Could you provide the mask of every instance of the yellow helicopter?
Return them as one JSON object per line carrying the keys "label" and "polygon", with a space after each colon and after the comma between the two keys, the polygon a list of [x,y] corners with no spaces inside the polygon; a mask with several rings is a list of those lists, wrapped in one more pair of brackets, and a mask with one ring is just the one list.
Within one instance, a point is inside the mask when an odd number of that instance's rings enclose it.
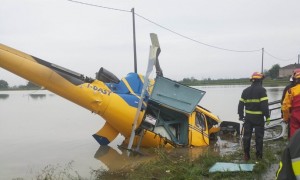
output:
{"label": "yellow helicopter", "polygon": [[[158,61],[160,50],[158,39],[156,34],[150,33],[152,44],[150,48],[148,67],[145,75],[134,73],[129,73],[126,77],[119,79],[112,73],[101,67],[95,78],[86,77],[82,74],[70,70],[60,66],[30,55],[2,44],[0,44],[0,67],[5,69],[64,98],[77,104],[99,115],[106,121],[104,126],[97,132],[93,136],[100,145],[107,145],[115,139],[119,133],[125,137],[124,144],[130,149],[135,145],[137,150],[140,146],[145,147],[175,147],[206,146],[210,144],[210,136],[220,130],[219,126],[222,121],[208,110],[198,105],[205,93],[204,91],[189,87],[172,80],[164,77]],[[149,76],[155,66],[157,73],[155,79],[150,79]]]}

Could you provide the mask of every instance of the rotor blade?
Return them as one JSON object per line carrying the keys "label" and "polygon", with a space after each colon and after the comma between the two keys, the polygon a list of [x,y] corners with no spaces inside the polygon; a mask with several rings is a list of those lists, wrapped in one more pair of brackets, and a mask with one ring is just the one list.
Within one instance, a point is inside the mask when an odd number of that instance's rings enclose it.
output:
{"label": "rotor blade", "polygon": [[155,69],[156,67],[156,74],[159,76],[163,76],[163,73],[159,63],[158,57],[161,51],[160,46],[158,39],[158,38],[157,34],[153,33],[150,33],[151,43],[152,41],[152,46],[157,47],[158,47],[158,50],[156,56]]}
{"label": "rotor blade", "polygon": [[128,149],[131,149],[132,147],[133,142],[135,135],[136,124],[139,117],[145,94],[146,90],[148,89],[149,83],[149,77],[152,71],[153,71],[153,67],[155,63],[156,59],[157,56],[156,56],[158,49],[158,47],[155,47],[151,46],[150,49],[150,51],[148,65],[145,77],[144,78],[144,83],[140,99],[138,105],[137,110],[132,128],[131,134],[128,145]]}
{"label": "rotor blade", "polygon": [[157,34],[153,33],[150,33],[150,35],[152,46],[160,48],[160,44],[159,43]]}

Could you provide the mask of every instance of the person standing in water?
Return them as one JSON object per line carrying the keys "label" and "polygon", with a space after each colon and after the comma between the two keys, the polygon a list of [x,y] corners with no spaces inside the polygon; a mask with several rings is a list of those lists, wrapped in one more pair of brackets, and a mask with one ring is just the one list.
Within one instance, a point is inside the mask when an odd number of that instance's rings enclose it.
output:
{"label": "person standing in water", "polygon": [[266,119],[266,121],[269,125],[270,119],[268,103],[268,97],[265,88],[261,85],[264,78],[263,74],[258,72],[254,72],[249,80],[253,83],[242,92],[241,98],[238,105],[239,120],[245,121],[244,126],[243,142],[244,154],[244,160],[247,161],[250,159],[250,146],[253,129],[255,129],[256,156],[258,160],[262,159],[263,155],[263,147],[264,127],[265,123],[264,116]]}

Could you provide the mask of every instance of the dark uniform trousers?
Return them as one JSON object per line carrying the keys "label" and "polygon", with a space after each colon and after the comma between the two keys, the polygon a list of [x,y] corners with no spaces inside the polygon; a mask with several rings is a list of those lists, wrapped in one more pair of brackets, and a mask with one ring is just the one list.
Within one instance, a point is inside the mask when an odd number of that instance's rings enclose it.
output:
{"label": "dark uniform trousers", "polygon": [[[261,124],[257,123],[257,118],[253,119],[250,119],[245,121],[244,126],[244,132],[243,139],[244,151],[250,158],[250,153],[249,155],[250,149],[251,138],[252,136],[253,130],[255,130],[255,135],[256,153],[256,157],[258,158],[262,158],[263,150],[263,146],[264,128],[264,123]],[[264,122],[264,119],[260,120],[258,121],[260,122]]]}
{"label": "dark uniform trousers", "polygon": [[[240,119],[245,118],[244,128],[243,139],[243,143],[245,155],[247,159],[250,158],[250,146],[253,130],[255,130],[256,152],[256,157],[260,159],[262,158],[263,150],[264,125],[265,124],[264,117],[269,120],[270,116],[269,114],[268,99],[265,88],[262,87],[261,82],[253,82],[252,85],[245,89],[242,94],[239,103],[238,108],[238,112]],[[244,116],[245,113],[245,117]]]}

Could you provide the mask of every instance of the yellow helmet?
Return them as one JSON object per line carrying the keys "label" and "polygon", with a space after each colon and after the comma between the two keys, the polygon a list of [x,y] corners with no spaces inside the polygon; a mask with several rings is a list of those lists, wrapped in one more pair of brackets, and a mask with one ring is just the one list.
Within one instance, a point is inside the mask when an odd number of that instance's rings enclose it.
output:
{"label": "yellow helmet", "polygon": [[264,75],[263,74],[258,72],[254,72],[251,77],[250,79],[253,80],[263,80],[264,79]]}
{"label": "yellow helmet", "polygon": [[296,72],[295,71],[294,78],[296,79],[300,79],[300,71]]}
{"label": "yellow helmet", "polygon": [[300,72],[300,68],[296,69],[294,69],[293,71],[293,75],[294,77],[296,73],[299,72]]}

